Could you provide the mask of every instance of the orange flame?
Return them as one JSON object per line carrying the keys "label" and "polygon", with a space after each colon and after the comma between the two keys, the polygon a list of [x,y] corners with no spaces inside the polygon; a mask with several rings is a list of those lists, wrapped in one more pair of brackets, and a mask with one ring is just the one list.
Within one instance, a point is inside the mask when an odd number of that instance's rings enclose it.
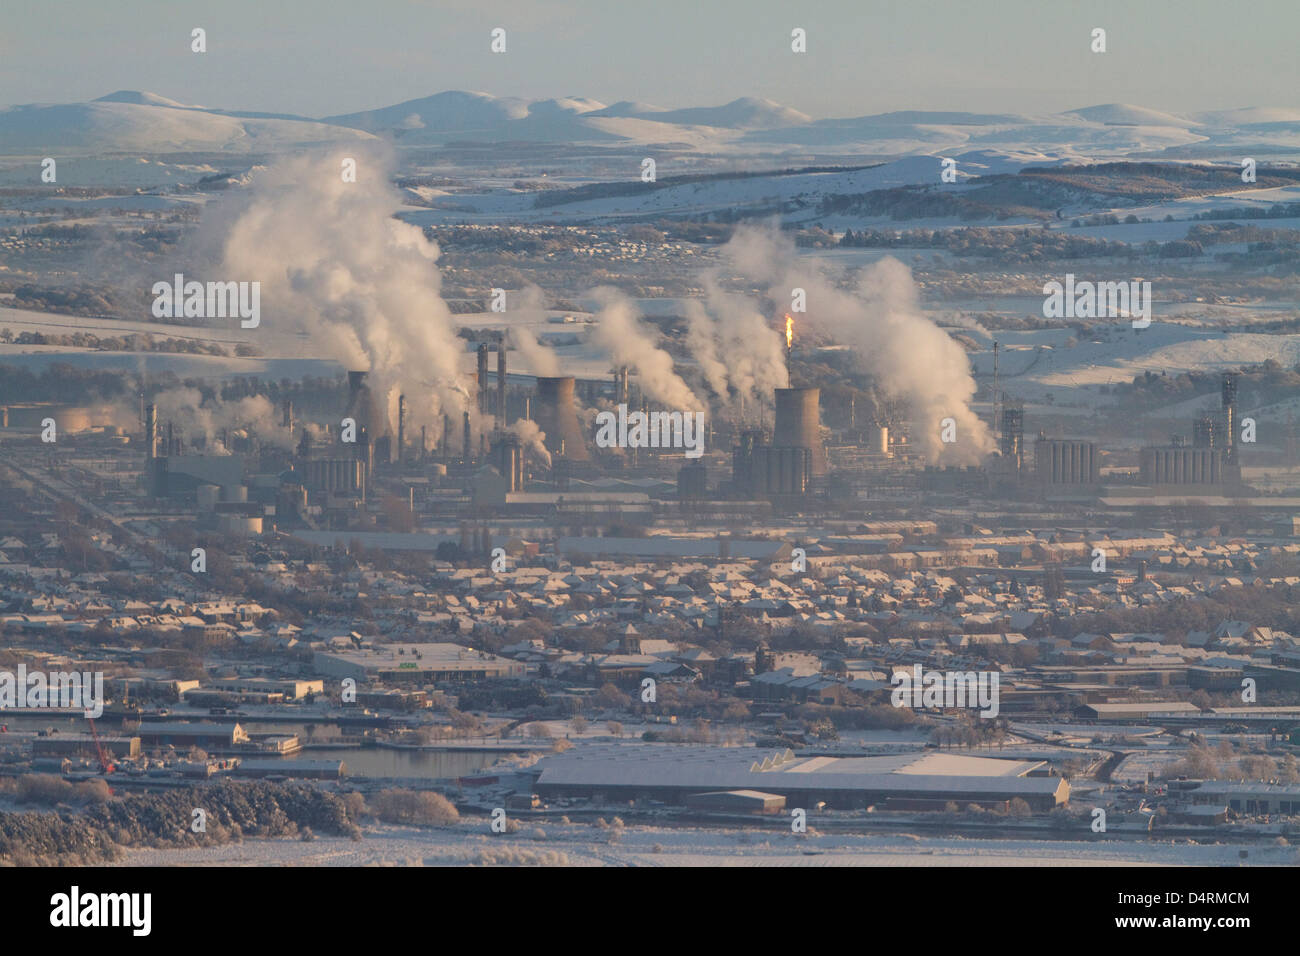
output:
{"label": "orange flame", "polygon": [[792,348],[793,334],[793,329],[794,325],[792,316],[788,312],[785,316],[786,323],[785,332],[786,343],[788,352]]}

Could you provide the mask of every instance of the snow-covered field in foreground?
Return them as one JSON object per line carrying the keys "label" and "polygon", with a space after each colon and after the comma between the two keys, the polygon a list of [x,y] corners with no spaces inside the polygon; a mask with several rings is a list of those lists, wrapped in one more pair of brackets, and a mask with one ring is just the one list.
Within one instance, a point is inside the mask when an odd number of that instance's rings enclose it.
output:
{"label": "snow-covered field in foreground", "polygon": [[[485,821],[438,829],[392,826],[369,827],[360,842],[334,837],[319,837],[310,843],[296,840],[252,840],[215,848],[190,850],[130,850],[122,861],[124,865],[163,866],[374,866],[544,865],[551,866],[1090,866],[1127,865],[1178,866],[1293,865],[1300,861],[1300,847],[1263,845],[1200,845],[1112,841],[1098,842],[983,840],[825,834],[796,837],[772,818],[758,824],[763,829],[737,830],[627,826],[613,843],[611,830],[584,823],[566,825],[548,822],[541,828],[526,823],[516,835],[490,835]],[[1240,850],[1248,850],[1248,859],[1240,860]]]}

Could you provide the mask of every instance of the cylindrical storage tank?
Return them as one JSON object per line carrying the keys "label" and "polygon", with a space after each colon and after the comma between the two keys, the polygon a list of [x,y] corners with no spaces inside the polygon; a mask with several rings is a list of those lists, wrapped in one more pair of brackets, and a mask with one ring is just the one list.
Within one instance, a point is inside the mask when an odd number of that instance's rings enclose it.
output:
{"label": "cylindrical storage tank", "polygon": [[218,529],[223,533],[234,535],[257,535],[262,533],[263,520],[261,516],[247,516],[235,514],[221,514],[216,516]]}
{"label": "cylindrical storage tank", "polygon": [[537,382],[537,402],[534,412],[537,425],[545,434],[545,444],[553,455],[560,454],[569,461],[588,461],[589,457],[586,445],[576,413],[574,400],[575,380],[572,376],[557,377],[538,377]]}
{"label": "cylindrical storage tank", "polygon": [[220,487],[213,484],[203,484],[198,486],[196,490],[198,506],[200,511],[212,511],[217,503],[220,499]]}
{"label": "cylindrical storage tank", "polygon": [[786,388],[775,390],[775,421],[772,445],[776,447],[800,447],[810,449],[812,457],[812,475],[819,477],[825,475],[827,469],[825,453],[821,438],[819,408],[820,388]]}
{"label": "cylindrical storage tank", "polygon": [[236,502],[243,503],[248,501],[248,490],[246,485],[236,485],[224,486],[221,490],[221,500],[225,502]]}
{"label": "cylindrical storage tank", "polygon": [[884,456],[889,456],[889,433],[887,427],[879,426],[872,428],[869,434],[869,451]]}

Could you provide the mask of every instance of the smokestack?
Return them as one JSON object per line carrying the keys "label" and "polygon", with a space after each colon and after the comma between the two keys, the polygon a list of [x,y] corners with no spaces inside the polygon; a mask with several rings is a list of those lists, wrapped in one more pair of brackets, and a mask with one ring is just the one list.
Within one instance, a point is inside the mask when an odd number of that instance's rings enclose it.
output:
{"label": "smokestack", "polygon": [[479,397],[478,402],[478,409],[481,414],[488,414],[488,347],[486,343],[480,343],[477,348],[477,380]]}
{"label": "smokestack", "polygon": [[821,440],[819,410],[820,388],[786,388],[775,390],[775,421],[772,447],[801,447],[810,449],[812,460],[812,473],[814,477],[825,476],[827,468],[825,451]]}
{"label": "smokestack", "polygon": [[145,406],[145,419],[144,423],[145,431],[144,439],[146,447],[146,457],[153,460],[156,456],[156,440],[157,436],[156,409],[154,404],[151,403]]}
{"label": "smokestack", "polygon": [[400,394],[398,401],[398,426],[397,439],[396,460],[399,464],[403,462],[404,457],[405,443],[406,403],[406,398],[404,394]]}
{"label": "smokestack", "polygon": [[571,461],[586,462],[589,457],[575,409],[574,400],[575,378],[567,377],[541,377],[537,378],[538,400],[536,420],[539,427],[545,434],[545,444],[552,453],[561,455]]}
{"label": "smokestack", "polygon": [[500,441],[496,448],[497,456],[497,468],[506,484],[506,491],[511,492],[521,491],[523,486],[523,452],[518,438],[513,435],[505,435]]}
{"label": "smokestack", "polygon": [[1019,408],[1006,407],[1002,409],[999,431],[1000,437],[1000,451],[1003,459],[1014,466],[1018,470],[1023,467],[1024,450],[1023,445],[1023,410]]}
{"label": "smokestack", "polygon": [[504,428],[508,425],[506,405],[507,399],[507,359],[506,354],[507,348],[504,340],[498,344],[497,359],[497,384],[498,388],[497,403],[497,415],[498,427]]}
{"label": "smokestack", "polygon": [[373,409],[373,401],[367,382],[367,372],[351,370],[347,372],[349,391],[348,402],[344,416],[353,418],[359,431],[363,428],[376,437],[387,432],[386,416],[380,416]]}
{"label": "smokestack", "polygon": [[166,457],[171,457],[174,453],[173,423],[169,421],[166,426]]}
{"label": "smokestack", "polygon": [[422,425],[421,428],[421,446],[419,460],[423,461],[427,453],[427,449],[426,426]]}
{"label": "smokestack", "polygon": [[282,412],[283,418],[282,423],[283,427],[292,431],[293,425],[293,405],[291,399],[285,398],[282,402]]}
{"label": "smokestack", "polygon": [[472,441],[470,419],[470,415],[467,410],[463,415],[463,464],[468,466],[471,462],[472,454]]}
{"label": "smokestack", "polygon": [[1222,404],[1225,426],[1225,433],[1224,437],[1226,450],[1225,460],[1227,464],[1233,465],[1237,464],[1236,415],[1237,381],[1234,373],[1224,373],[1222,377]]}

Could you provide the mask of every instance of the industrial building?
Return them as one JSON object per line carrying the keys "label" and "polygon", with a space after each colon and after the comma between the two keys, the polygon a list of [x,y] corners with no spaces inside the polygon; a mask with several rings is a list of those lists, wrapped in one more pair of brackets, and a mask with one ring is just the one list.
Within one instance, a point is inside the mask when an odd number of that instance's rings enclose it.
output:
{"label": "industrial building", "polygon": [[1099,459],[1097,447],[1094,442],[1078,440],[1049,439],[1041,435],[1035,444],[1035,468],[1038,481],[1047,488],[1063,486],[1077,486],[1096,485],[1099,480]]}
{"label": "industrial building", "polygon": [[526,665],[451,643],[424,643],[420,644],[388,644],[316,652],[314,659],[315,668],[326,676],[359,680],[376,679],[392,682],[414,682],[424,684],[441,681],[466,681],[496,678],[523,677],[526,673]]}
{"label": "industrial building", "polygon": [[1144,484],[1155,486],[1168,485],[1218,485],[1224,482],[1223,454],[1219,449],[1210,447],[1171,446],[1162,448],[1148,447],[1142,449],[1140,460],[1141,477]]}
{"label": "industrial building", "polygon": [[646,744],[583,745],[540,760],[535,791],[545,798],[575,797],[621,800],[658,800],[678,804],[720,791],[751,791],[784,798],[788,806],[811,808],[820,802],[837,809],[858,809],[911,800],[911,809],[941,809],[949,802],[1004,808],[1012,799],[1022,799],[1037,813],[1068,803],[1070,788],[1065,778],[1048,775],[1046,761],[1007,760],[930,752],[868,757],[796,756],[792,751],[775,752],[736,747]]}
{"label": "industrial building", "polygon": [[249,743],[251,738],[238,723],[217,724],[213,723],[147,722],[142,723],[138,735],[140,743],[146,749],[157,747],[173,746],[179,749],[186,749],[196,746],[205,750],[222,750]]}
{"label": "industrial building", "polygon": [[733,487],[737,495],[747,498],[763,498],[802,495],[808,493],[813,477],[813,453],[809,447],[776,447],[762,443],[760,433],[749,431],[742,435],[739,443],[733,450]]}
{"label": "industrial building", "polygon": [[58,757],[79,756],[94,757],[100,749],[105,755],[120,759],[140,756],[142,740],[137,736],[100,736],[96,738],[89,734],[74,734],[53,733],[32,738],[32,757]]}

